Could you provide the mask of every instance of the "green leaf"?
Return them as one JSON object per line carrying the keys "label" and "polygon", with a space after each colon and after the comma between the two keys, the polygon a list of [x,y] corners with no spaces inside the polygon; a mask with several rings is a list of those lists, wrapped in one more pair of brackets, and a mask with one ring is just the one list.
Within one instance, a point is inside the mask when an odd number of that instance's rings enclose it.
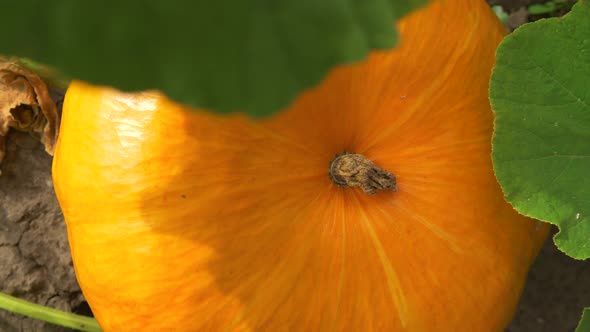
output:
{"label": "green leaf", "polygon": [[590,308],[585,308],[580,321],[575,331],[576,332],[590,332]]}
{"label": "green leaf", "polygon": [[165,1],[156,0],[98,1],[55,0],[51,2],[31,0],[7,2],[0,13],[1,48],[0,53],[27,58],[53,66],[72,77],[129,90],[159,89],[178,101],[218,111],[245,111],[255,116],[267,115],[285,106],[303,90],[315,86],[334,65],[361,60],[372,49],[392,48],[396,43],[395,21],[412,9],[424,4],[426,0],[222,0],[215,1],[195,0]]}
{"label": "green leaf", "polygon": [[509,14],[505,12],[504,8],[501,6],[499,5],[495,5],[491,7],[492,9],[492,10],[500,20],[502,23],[506,23],[509,17]]}
{"label": "green leaf", "polygon": [[575,258],[584,259],[590,256],[590,8],[588,0],[580,0],[566,17],[548,19],[524,25],[504,40],[497,51],[497,60],[490,83],[490,100],[496,115],[493,143],[493,158],[496,174],[507,200],[521,213],[559,226],[560,232],[555,238],[556,245],[567,254]]}

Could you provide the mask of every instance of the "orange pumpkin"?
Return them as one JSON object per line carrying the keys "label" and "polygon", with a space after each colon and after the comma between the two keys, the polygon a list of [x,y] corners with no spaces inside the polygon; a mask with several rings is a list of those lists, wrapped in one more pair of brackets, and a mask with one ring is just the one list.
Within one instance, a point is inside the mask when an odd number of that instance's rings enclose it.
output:
{"label": "orange pumpkin", "polygon": [[439,0],[400,21],[401,45],[393,51],[373,53],[365,62],[335,68],[321,85],[303,94],[291,107],[269,119],[255,120],[239,115],[221,116],[175,104],[159,92],[127,93],[74,81],[68,89],[53,167],[55,188],[65,216],[77,276],[85,295],[104,331],[501,331],[510,321],[529,267],[547,235],[547,227],[517,214],[505,201],[495,179],[490,158],[493,115],[486,98],[495,49],[506,31],[482,0]]}

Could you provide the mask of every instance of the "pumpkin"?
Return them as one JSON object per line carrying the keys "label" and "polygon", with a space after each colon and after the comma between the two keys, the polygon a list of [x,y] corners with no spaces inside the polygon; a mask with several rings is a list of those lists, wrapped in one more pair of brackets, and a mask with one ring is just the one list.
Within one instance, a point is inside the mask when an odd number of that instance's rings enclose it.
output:
{"label": "pumpkin", "polygon": [[519,215],[506,203],[494,176],[490,155],[493,117],[486,94],[496,47],[506,32],[483,0],[438,0],[398,22],[402,42],[395,50],[372,53],[364,62],[334,68],[320,85],[302,94],[289,108],[267,119],[252,119],[238,113],[223,116],[177,104],[158,91],[127,93],[78,81],[68,87],[53,167],[55,189],[64,214],[77,277],[97,320],[106,331],[501,331],[511,319],[529,268],[547,235],[547,226]]}

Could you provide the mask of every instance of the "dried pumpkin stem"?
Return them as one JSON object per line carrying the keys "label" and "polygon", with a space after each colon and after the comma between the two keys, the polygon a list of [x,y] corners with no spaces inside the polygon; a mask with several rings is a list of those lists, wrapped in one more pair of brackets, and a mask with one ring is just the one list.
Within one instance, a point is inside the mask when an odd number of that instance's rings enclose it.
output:
{"label": "dried pumpkin stem", "polygon": [[397,191],[395,175],[378,167],[371,161],[359,154],[345,152],[336,156],[331,162],[329,168],[329,176],[335,185],[346,188],[359,187],[367,194],[371,195],[375,194],[378,190],[388,190]]}

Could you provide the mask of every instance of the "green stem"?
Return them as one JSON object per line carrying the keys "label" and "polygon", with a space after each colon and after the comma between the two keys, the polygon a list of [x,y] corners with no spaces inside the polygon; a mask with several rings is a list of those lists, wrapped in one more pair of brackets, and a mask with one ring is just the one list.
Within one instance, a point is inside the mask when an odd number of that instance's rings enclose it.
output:
{"label": "green stem", "polygon": [[94,318],[83,316],[65,312],[40,305],[17,298],[0,292],[0,308],[11,312],[65,327],[87,332],[101,332],[102,330]]}

